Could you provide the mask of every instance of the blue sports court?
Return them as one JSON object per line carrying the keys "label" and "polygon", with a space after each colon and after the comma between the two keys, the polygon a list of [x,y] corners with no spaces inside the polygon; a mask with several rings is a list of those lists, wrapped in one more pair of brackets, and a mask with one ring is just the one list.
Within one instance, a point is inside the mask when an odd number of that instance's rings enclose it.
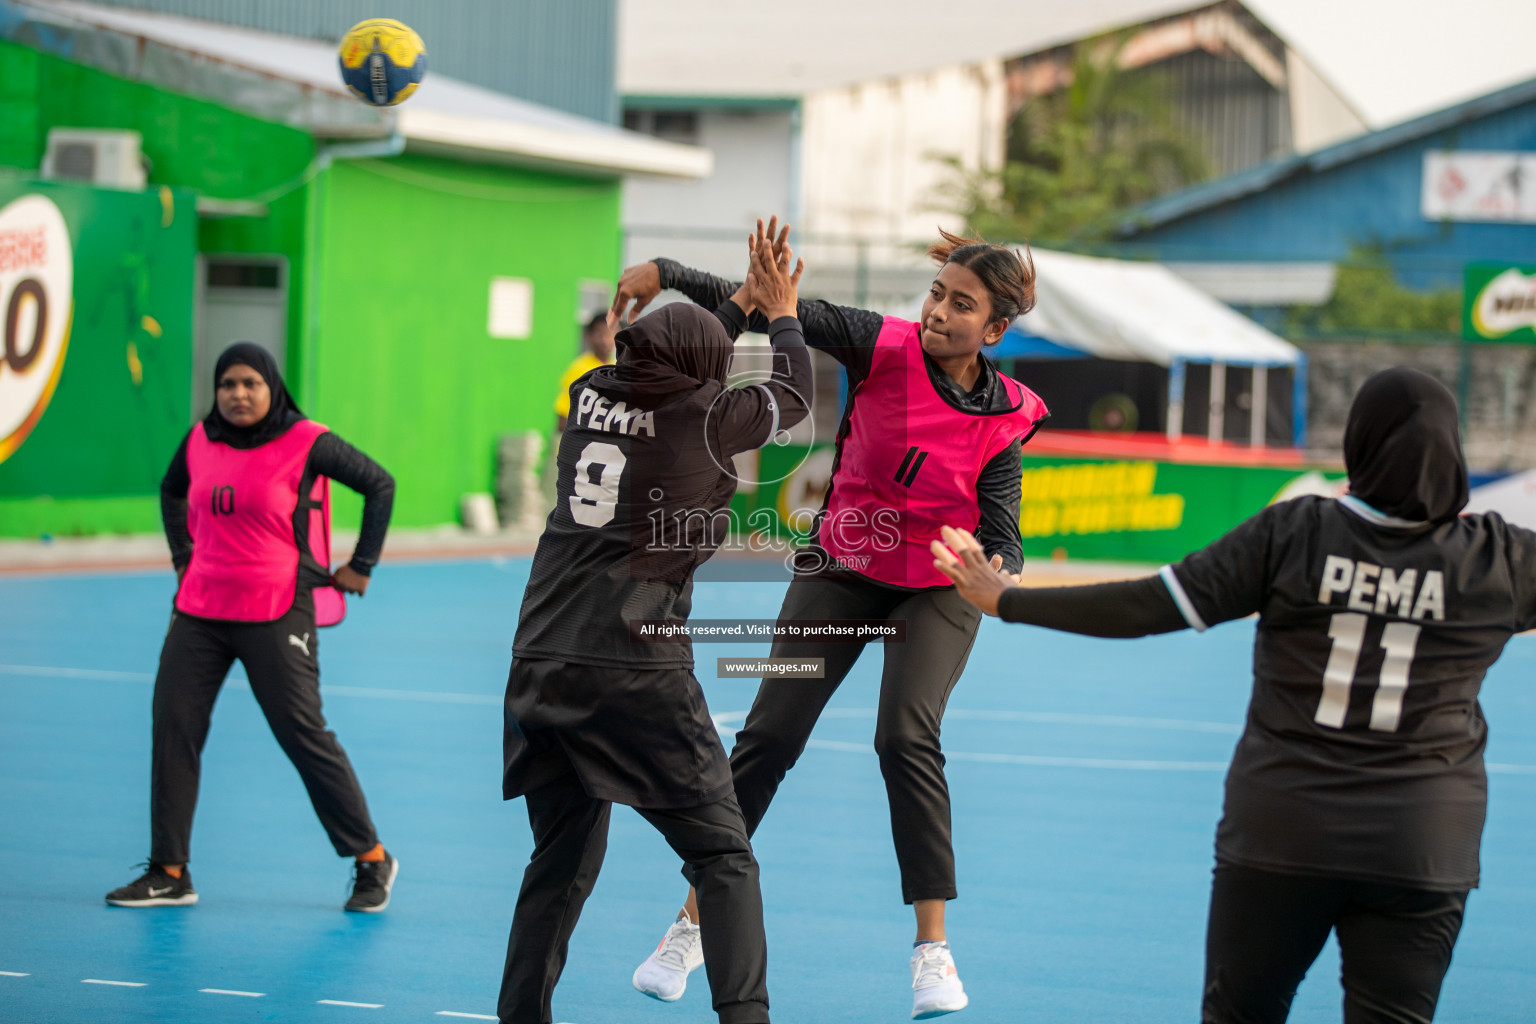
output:
{"label": "blue sports court", "polygon": [[[343,914],[350,864],[334,856],[297,779],[236,671],[217,708],[205,760],[192,863],[199,906],[132,911],[105,906],[102,894],[133,877],[147,850],[151,682],[175,583],[170,572],[0,577],[0,982],[0,1019],[8,1023],[298,1021],[344,1024],[492,1019],[516,888],[531,844],[523,806],[500,801],[501,695],[528,559],[386,564],[346,624],[321,636],[326,713],[361,777],[383,840],[403,865],[391,907],[381,916]],[[949,936],[972,1004],[954,1024],[1175,1023],[1198,1017],[1206,904],[1222,775],[1247,705],[1252,623],[1131,642],[1082,639],[987,620],[945,721],[961,898],[950,907]],[[894,1022],[908,1019],[911,913],[900,901],[884,791],[870,745],[880,652],[871,650],[845,684],[759,831],[774,1019],[789,1022]],[[1530,1021],[1536,983],[1536,639],[1515,639],[1486,683],[1491,799],[1483,850],[1483,888],[1473,895],[1437,1020],[1507,1024]],[[631,989],[630,973],[660,937],[685,892],[674,855],[635,813],[617,808],[605,870],[579,926],[555,1004],[556,1020],[590,1024],[712,1020],[702,973],[677,1005],[654,1003]],[[701,617],[773,618],[783,584],[700,582],[694,608]],[[698,645],[699,674],[722,729],[740,724],[757,683],[714,680],[715,657],[767,653],[764,647]],[[1340,1020],[1336,954],[1329,948],[1306,980],[1291,1018],[1301,1024]]]}

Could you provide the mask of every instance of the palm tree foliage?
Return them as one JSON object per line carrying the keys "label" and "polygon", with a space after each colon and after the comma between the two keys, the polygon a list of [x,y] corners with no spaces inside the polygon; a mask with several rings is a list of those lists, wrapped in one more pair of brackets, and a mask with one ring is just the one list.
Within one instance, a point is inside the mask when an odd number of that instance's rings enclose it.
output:
{"label": "palm tree foliage", "polygon": [[1211,164],[1201,144],[1178,123],[1175,104],[1163,78],[1153,69],[1121,69],[1119,57],[1128,37],[1080,43],[1075,50],[1070,86],[1026,101],[1010,125],[1005,165],[999,170],[966,171],[955,159],[946,160],[954,171],[940,194],[941,209],[964,215],[972,229],[987,237],[1063,241],[1088,241],[1105,237],[1117,211],[1208,176]]}

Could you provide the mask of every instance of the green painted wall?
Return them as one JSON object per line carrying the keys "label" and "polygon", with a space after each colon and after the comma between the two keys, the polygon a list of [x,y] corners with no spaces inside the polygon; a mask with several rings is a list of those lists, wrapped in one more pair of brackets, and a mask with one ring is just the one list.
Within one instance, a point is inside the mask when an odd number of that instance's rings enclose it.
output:
{"label": "green painted wall", "polygon": [[25,195],[44,195],[58,207],[68,228],[73,257],[72,322],[57,388],[32,432],[0,466],[0,536],[33,536],[43,533],[135,532],[158,529],[158,482],[189,421],[193,269],[196,240],[194,197],[186,191],[123,192],[0,176],[0,208]]}
{"label": "green painted wall", "polygon": [[[196,220],[188,196],[178,197],[177,218],[198,252],[282,255],[289,259],[289,384],[304,408],[388,466],[399,482],[395,522],[401,526],[457,522],[460,494],[493,489],[496,438],[507,431],[550,429],[554,384],[579,347],[577,311],[581,281],[615,281],[621,257],[619,182],[409,155],[388,160],[341,161],[311,179],[307,173],[317,151],[313,138],[302,132],[0,40],[0,165],[36,171],[50,126],[139,130],[152,167],[150,183],[190,188],[208,197],[265,201],[267,217]],[[178,426],[138,436],[134,488],[64,479],[64,467],[25,466],[0,495],[0,535],[155,529],[154,484],[194,412],[189,409],[193,280],[190,268],[181,272],[182,378],[164,403]],[[532,337],[513,340],[488,336],[490,280],[502,276],[529,279],[534,289]],[[337,488],[338,525],[353,524],[361,503],[344,488]],[[154,189],[138,198],[159,203]]]}
{"label": "green painted wall", "polygon": [[[0,537],[158,531],[158,494],[159,476],[194,416],[190,407],[196,252],[276,254],[290,261],[289,343],[297,351],[303,326],[307,193],[303,180],[316,148],[308,133],[255,118],[216,104],[119,77],[0,40],[0,167],[22,171],[0,179],[0,202],[25,189],[47,193],[63,207],[76,245],[76,318],[66,364],[57,393],[31,438],[0,466]],[[144,152],[152,164],[147,192],[133,193],[25,181],[40,167],[50,127],[125,129],[141,132]],[[266,200],[265,218],[198,219],[191,191],[213,198]],[[174,222],[163,230],[161,184],[173,188]],[[131,340],[140,356],[142,382],[134,385],[125,352]],[[142,314],[151,313],[163,333],[157,340],[137,323]]]}
{"label": "green painted wall", "polygon": [[[621,256],[619,183],[407,155],[396,159],[338,162],[318,180],[317,327],[310,344],[315,357],[308,411],[386,466],[398,478],[395,524],[413,527],[457,521],[459,496],[469,491],[492,491],[496,438],[507,431],[550,429],[556,380],[579,348],[578,308],[580,280],[616,281]],[[499,276],[531,279],[533,286],[532,334],[526,339],[499,339],[488,336],[490,280]],[[361,504],[344,488],[335,489],[337,526],[353,527]]]}
{"label": "green painted wall", "polygon": [[266,217],[202,219],[198,233],[198,249],[204,252],[282,255],[290,260],[289,344],[291,360],[302,336],[305,274],[303,262],[306,205],[305,173],[316,152],[314,140],[305,131],[267,122],[221,105],[119,77],[10,42],[0,40],[0,164],[34,171],[41,166],[49,128],[70,127],[136,130],[143,136],[143,151],[152,163],[148,182],[195,189],[200,195],[221,199],[264,199],[269,211]]}

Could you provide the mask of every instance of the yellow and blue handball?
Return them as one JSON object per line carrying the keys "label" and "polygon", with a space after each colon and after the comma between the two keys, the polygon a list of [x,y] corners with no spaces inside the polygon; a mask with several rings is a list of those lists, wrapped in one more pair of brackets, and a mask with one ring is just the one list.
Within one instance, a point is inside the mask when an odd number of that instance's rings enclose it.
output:
{"label": "yellow and blue handball", "polygon": [[420,36],[407,25],[392,19],[369,19],[355,25],[344,35],[339,48],[339,62],[343,83],[359,98],[378,107],[400,104],[414,93],[426,73],[426,51]]}

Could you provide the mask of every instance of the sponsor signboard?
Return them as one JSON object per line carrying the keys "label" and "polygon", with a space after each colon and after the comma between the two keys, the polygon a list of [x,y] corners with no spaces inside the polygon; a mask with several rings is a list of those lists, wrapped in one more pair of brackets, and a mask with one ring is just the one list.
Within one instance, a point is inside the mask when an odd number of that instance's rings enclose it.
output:
{"label": "sponsor signboard", "polygon": [[0,309],[4,316],[0,339],[0,462],[4,461],[24,443],[43,415],[56,388],[65,363],[73,308],[73,257],[69,233],[61,210],[46,196],[32,194],[16,198],[0,207]]}
{"label": "sponsor signboard", "polygon": [[0,434],[0,537],[47,533],[158,529],[158,481],[189,424],[192,317],[197,226],[192,193],[161,188],[138,192],[0,177]]}
{"label": "sponsor signboard", "polygon": [[1536,224],[1536,153],[1508,151],[1427,151],[1424,155],[1420,210],[1426,220],[1521,223]]}
{"label": "sponsor signboard", "polygon": [[1536,267],[1491,263],[1474,263],[1466,267],[1463,312],[1463,337],[1471,341],[1536,342]]}

